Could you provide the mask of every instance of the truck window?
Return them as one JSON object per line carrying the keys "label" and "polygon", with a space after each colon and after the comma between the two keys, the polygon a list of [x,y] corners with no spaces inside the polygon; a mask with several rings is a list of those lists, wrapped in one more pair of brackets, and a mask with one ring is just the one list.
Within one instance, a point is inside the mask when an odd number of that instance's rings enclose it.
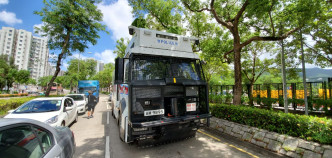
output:
{"label": "truck window", "polygon": [[143,59],[137,58],[134,60],[132,76],[133,81],[134,80],[149,80],[164,79],[166,75],[167,70],[166,72],[168,66],[166,61],[165,60],[161,60],[150,58]]}
{"label": "truck window", "polygon": [[132,74],[132,80],[155,80],[167,78],[174,78],[172,77],[191,80],[204,80],[204,76],[203,78],[201,71],[202,72],[199,60],[187,59],[179,59],[163,57],[142,57],[138,58],[134,58]]}
{"label": "truck window", "polygon": [[128,83],[129,79],[129,60],[127,59],[125,59],[124,64],[124,72],[125,70],[124,75],[124,83]]}

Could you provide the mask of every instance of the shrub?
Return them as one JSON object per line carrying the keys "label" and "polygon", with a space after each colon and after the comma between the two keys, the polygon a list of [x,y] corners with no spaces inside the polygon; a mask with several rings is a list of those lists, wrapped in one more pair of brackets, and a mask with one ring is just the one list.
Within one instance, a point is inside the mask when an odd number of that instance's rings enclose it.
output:
{"label": "shrub", "polygon": [[[16,98],[6,99],[2,99],[0,102],[0,116],[4,115],[6,114],[8,110],[15,109],[26,102],[27,102],[33,99],[40,97],[45,97],[43,96],[35,96],[33,97],[28,97]],[[50,95],[52,96],[48,96],[51,97],[62,97],[65,95]]]}
{"label": "shrub", "polygon": [[0,98],[9,97],[15,97],[26,96],[29,94],[25,93],[21,93],[17,94],[0,94]]}
{"label": "shrub", "polygon": [[7,99],[1,100],[0,105],[0,115],[2,115],[6,114],[8,110],[14,109],[28,101],[32,100],[33,99],[38,97],[25,97],[23,98],[19,98]]}
{"label": "shrub", "polygon": [[240,106],[217,104],[212,104],[210,109],[213,116],[223,119],[242,124],[259,128],[279,133],[314,141],[319,142],[325,144],[332,144],[332,120],[330,119],[311,116],[300,115],[294,114],[287,114],[280,112],[256,108],[245,106]]}

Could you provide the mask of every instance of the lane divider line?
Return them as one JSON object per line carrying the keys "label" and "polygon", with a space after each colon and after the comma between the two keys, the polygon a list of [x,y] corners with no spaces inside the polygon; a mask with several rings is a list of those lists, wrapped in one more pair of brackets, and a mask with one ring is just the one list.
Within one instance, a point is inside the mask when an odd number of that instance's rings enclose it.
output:
{"label": "lane divider line", "polygon": [[[246,150],[240,148],[228,143],[224,142],[223,143],[227,145],[228,145],[228,146],[238,150],[247,154],[255,158],[259,158],[259,157],[251,153],[246,151]],[[198,132],[203,134],[211,138],[213,138],[213,139],[218,141],[220,142],[222,141],[218,138],[202,131],[201,130],[197,130]]]}
{"label": "lane divider line", "polygon": [[109,124],[109,112],[107,112],[107,124]]}
{"label": "lane divider line", "polygon": [[105,158],[110,158],[109,144],[109,136],[106,136],[106,140],[105,149]]}

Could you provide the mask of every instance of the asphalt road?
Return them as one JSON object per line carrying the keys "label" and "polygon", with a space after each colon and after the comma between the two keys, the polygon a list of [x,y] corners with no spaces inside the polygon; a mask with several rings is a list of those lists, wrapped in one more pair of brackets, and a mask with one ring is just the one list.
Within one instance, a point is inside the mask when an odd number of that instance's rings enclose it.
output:
{"label": "asphalt road", "polygon": [[87,114],[79,116],[79,121],[70,127],[74,133],[76,142],[76,151],[74,157],[79,158],[127,158],[133,157],[136,158],[212,158],[216,157],[229,158],[245,158],[250,157],[261,158],[282,157],[264,149],[240,140],[239,140],[227,135],[219,134],[207,130],[201,129],[197,132],[196,137],[164,145],[146,148],[141,148],[134,144],[132,146],[121,141],[118,134],[118,128],[115,121],[111,115],[110,109],[107,109],[107,95],[101,95],[100,101],[96,107],[95,111],[94,118],[90,119],[86,118]]}

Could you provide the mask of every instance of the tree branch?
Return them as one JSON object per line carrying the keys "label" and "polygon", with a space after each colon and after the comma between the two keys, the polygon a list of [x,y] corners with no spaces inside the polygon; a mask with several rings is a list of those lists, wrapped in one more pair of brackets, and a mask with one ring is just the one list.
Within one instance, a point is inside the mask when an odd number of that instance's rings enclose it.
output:
{"label": "tree branch", "polygon": [[231,26],[232,27],[229,23],[227,23],[218,17],[218,16],[214,8],[214,0],[211,0],[210,7],[210,13],[211,11],[214,17],[218,23],[224,26],[230,30],[231,30]]}
{"label": "tree branch", "polygon": [[234,52],[234,49],[233,49],[229,51],[224,54],[224,57],[227,61],[228,59],[227,55],[228,55],[233,52]]}
{"label": "tree branch", "polygon": [[319,52],[319,51],[313,48],[306,43],[304,41],[305,46],[309,48],[312,52],[318,56],[319,56],[326,59],[332,64],[332,58],[328,57],[330,56],[325,56],[320,53]]}
{"label": "tree branch", "polygon": [[234,26],[237,26],[240,18],[248,5],[249,5],[249,0],[246,0],[245,2],[237,14],[234,19]]}
{"label": "tree branch", "polygon": [[251,81],[251,80],[248,75],[246,71],[242,70],[242,72],[246,75],[247,79]]}
{"label": "tree branch", "polygon": [[251,42],[256,41],[277,41],[282,40],[286,38],[291,34],[294,32],[295,32],[301,28],[302,27],[299,27],[295,28],[289,31],[281,36],[277,37],[273,36],[266,36],[264,37],[260,36],[256,36],[252,37],[243,43],[242,42],[241,47],[244,47],[251,43]]}
{"label": "tree branch", "polygon": [[202,12],[206,10],[207,11],[212,11],[208,8],[204,8],[197,10],[192,9],[188,3],[186,3],[182,0],[182,2],[186,8],[193,12]]}
{"label": "tree branch", "polygon": [[275,3],[275,1],[273,0],[272,3],[272,4],[269,11],[269,16],[271,24],[273,34],[272,32],[272,36],[275,36],[275,30],[272,18],[271,13],[273,7]]}
{"label": "tree branch", "polygon": [[266,68],[265,66],[260,73],[259,72],[259,76],[258,74],[256,78],[254,81],[255,83],[261,75],[265,72]]}
{"label": "tree branch", "polygon": [[159,17],[154,14],[151,12],[150,13],[151,15],[157,19],[162,26],[166,29],[170,28],[164,24]]}

